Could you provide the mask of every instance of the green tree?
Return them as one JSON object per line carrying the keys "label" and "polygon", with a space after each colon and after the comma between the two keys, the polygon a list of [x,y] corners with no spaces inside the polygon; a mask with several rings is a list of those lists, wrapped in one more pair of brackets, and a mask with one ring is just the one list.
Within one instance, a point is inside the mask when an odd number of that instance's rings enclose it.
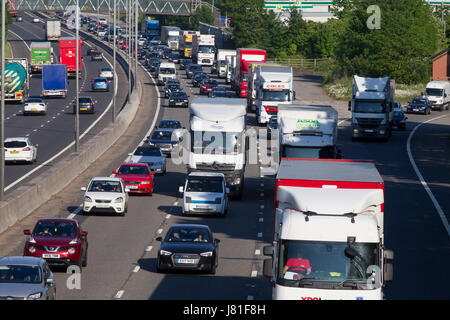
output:
{"label": "green tree", "polygon": [[210,7],[206,6],[201,6],[203,7],[198,8],[195,13],[191,18],[190,22],[192,30],[198,30],[199,26],[199,22],[202,22],[210,25],[214,25],[214,16],[212,12]]}
{"label": "green tree", "polygon": [[[352,9],[349,9],[347,0],[341,0],[339,4],[342,5],[341,10],[338,15],[342,22],[344,30],[339,38],[336,48],[336,71],[338,76],[351,76],[355,74],[371,77],[389,76],[399,82],[408,84],[422,82],[428,79],[430,72],[428,57],[434,54],[438,47],[438,35],[430,7],[421,0],[404,0],[400,1],[386,0],[358,0],[352,1]],[[367,25],[367,21],[370,16],[366,9],[374,4],[379,6],[381,11],[381,28],[371,30]]]}

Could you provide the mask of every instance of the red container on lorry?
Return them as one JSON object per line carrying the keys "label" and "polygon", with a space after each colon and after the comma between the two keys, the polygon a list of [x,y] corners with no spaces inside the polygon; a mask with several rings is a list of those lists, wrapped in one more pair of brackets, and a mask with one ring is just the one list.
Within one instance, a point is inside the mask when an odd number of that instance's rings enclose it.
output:
{"label": "red container on lorry", "polygon": [[[61,37],[59,41],[59,63],[67,65],[67,74],[69,78],[74,78],[76,74],[76,41],[75,37]],[[79,45],[79,56],[78,58],[79,76],[81,76],[82,64],[82,59],[81,46],[82,40],[79,40],[78,47]]]}
{"label": "red container on lorry", "polygon": [[236,90],[238,97],[247,97],[248,79],[249,63],[254,62],[266,62],[266,51],[262,49],[246,48],[237,48],[236,60],[237,59],[235,75],[234,80],[235,81],[234,86]]}

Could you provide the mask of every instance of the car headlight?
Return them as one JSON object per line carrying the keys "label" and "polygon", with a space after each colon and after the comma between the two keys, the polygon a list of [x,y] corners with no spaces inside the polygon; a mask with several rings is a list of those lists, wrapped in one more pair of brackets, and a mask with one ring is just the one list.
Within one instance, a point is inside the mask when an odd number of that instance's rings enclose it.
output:
{"label": "car headlight", "polygon": [[168,251],[162,250],[160,250],[160,255],[167,256],[173,255],[172,254],[172,253]]}
{"label": "car headlight", "polygon": [[200,253],[200,256],[207,257],[211,257],[213,253],[212,251],[210,251],[206,252]]}
{"label": "car headlight", "polygon": [[76,250],[73,246],[72,249],[71,247],[68,251],[69,254],[74,254]]}
{"label": "car headlight", "polygon": [[124,202],[124,198],[122,197],[118,197],[120,198],[116,198],[114,201],[114,203],[120,203]]}
{"label": "car headlight", "polygon": [[85,202],[92,202],[92,200],[89,196],[85,196],[84,199]]}
{"label": "car headlight", "polygon": [[28,248],[28,250],[30,253],[34,253],[36,251],[35,247],[31,246]]}
{"label": "car headlight", "polygon": [[34,300],[38,299],[42,297],[42,292],[37,292],[39,293],[34,293],[29,295],[27,298],[27,300]]}
{"label": "car headlight", "polygon": [[142,181],[141,183],[142,185],[146,185],[150,184],[150,181]]}
{"label": "car headlight", "polygon": [[240,184],[241,180],[241,179],[240,177],[236,177],[230,184],[232,185],[236,185]]}

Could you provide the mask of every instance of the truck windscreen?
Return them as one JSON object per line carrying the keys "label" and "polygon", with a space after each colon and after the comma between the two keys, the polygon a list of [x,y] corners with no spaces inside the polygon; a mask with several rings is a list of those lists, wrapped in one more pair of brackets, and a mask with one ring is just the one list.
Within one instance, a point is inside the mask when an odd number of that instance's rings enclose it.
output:
{"label": "truck windscreen", "polygon": [[191,147],[193,153],[202,154],[219,154],[221,155],[226,154],[231,155],[240,153],[242,148],[241,144],[242,138],[242,132],[231,132],[209,131],[195,131],[191,133]]}
{"label": "truck windscreen", "polygon": [[385,105],[383,101],[374,101],[356,100],[354,106],[353,112],[358,113],[385,113]]}
{"label": "truck windscreen", "polygon": [[[352,245],[357,255],[353,257],[348,257],[345,252],[347,246],[347,242],[306,241],[292,240],[282,240],[279,247],[278,276],[278,284],[289,286],[294,286],[298,285],[299,281],[306,280],[315,284],[319,288],[322,282],[328,286],[330,283],[340,284],[344,282],[359,282],[362,286],[366,284],[368,278],[372,276],[372,267],[370,273],[367,273],[369,266],[374,266],[379,266],[379,249],[377,243],[356,243]],[[331,287],[338,289],[339,285]],[[375,273],[378,269],[375,267]]]}
{"label": "truck windscreen", "polygon": [[290,146],[284,145],[282,151],[282,157],[290,158],[303,159],[331,159],[335,158],[335,153],[332,147],[329,146],[325,147],[300,147]]}
{"label": "truck windscreen", "polygon": [[199,46],[198,48],[198,52],[201,53],[215,53],[215,47],[213,46]]}
{"label": "truck windscreen", "polygon": [[428,96],[432,96],[441,97],[443,96],[443,89],[430,88],[426,88],[425,90],[425,94]]}
{"label": "truck windscreen", "polygon": [[160,68],[159,73],[164,74],[173,74],[177,73],[175,71],[175,69],[171,68]]}
{"label": "truck windscreen", "polygon": [[278,91],[264,90],[263,89],[262,96],[262,100],[265,101],[278,101],[282,102],[286,101],[290,101],[290,94],[289,90]]}

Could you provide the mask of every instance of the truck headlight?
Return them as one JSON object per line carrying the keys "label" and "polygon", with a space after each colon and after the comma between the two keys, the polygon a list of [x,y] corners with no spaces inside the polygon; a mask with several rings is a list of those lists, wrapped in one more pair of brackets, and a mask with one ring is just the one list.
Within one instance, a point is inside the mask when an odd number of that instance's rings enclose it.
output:
{"label": "truck headlight", "polygon": [[191,197],[186,197],[185,200],[186,203],[192,203],[192,201]]}

